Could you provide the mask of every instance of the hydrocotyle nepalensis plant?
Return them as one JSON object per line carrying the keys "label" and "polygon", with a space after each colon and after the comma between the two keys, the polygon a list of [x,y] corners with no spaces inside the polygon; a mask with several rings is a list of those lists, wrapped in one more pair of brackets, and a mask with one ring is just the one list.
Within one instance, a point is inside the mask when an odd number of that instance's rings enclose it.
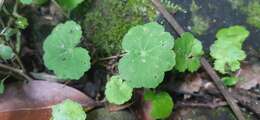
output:
{"label": "hydrocotyle nepalensis plant", "polygon": [[217,40],[214,43],[210,48],[210,55],[215,59],[214,64],[214,68],[220,72],[223,73],[225,73],[229,71],[235,71],[239,69],[240,67],[240,61],[244,60],[246,58],[246,54],[245,53],[242,49],[242,45],[243,43],[249,35],[249,31],[245,28],[241,26],[231,26],[233,27],[225,28],[219,30],[216,36]]}
{"label": "hydrocotyle nepalensis plant", "polygon": [[59,24],[54,28],[52,32],[46,39],[43,46],[44,52],[44,57],[43,55],[44,63],[48,69],[53,70],[56,75],[61,79],[65,79],[78,80],[90,67],[90,57],[87,50],[76,46],[79,44],[81,36],[82,36],[82,31],[80,25],[79,25],[73,21],[68,21],[63,24]]}
{"label": "hydrocotyle nepalensis plant", "polygon": [[123,39],[122,43],[122,47],[126,53],[120,60],[118,67],[120,76],[130,87],[135,88],[145,87],[146,88],[154,88],[158,86],[163,80],[164,76],[164,72],[171,70],[175,64],[175,54],[172,49],[174,45],[174,39],[169,33],[164,30],[163,26],[155,22],[151,22],[144,25],[139,25],[130,29]]}
{"label": "hydrocotyle nepalensis plant", "polygon": [[183,72],[186,70],[193,72],[197,70],[200,66],[200,59],[204,52],[203,53],[203,48],[201,42],[194,37],[191,33],[185,32],[187,33],[183,33],[180,38],[178,38],[175,42],[174,50],[176,54],[176,65],[175,67],[178,71]]}

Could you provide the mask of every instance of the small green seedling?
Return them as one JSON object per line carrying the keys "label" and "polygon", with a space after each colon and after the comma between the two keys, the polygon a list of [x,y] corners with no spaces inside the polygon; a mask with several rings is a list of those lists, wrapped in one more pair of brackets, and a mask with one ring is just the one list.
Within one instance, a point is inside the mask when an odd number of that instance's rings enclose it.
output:
{"label": "small green seedling", "polygon": [[119,76],[112,76],[110,80],[107,82],[106,86],[105,93],[107,100],[111,103],[118,104],[122,104],[128,101],[132,96],[132,94],[133,88],[129,87]]}
{"label": "small green seedling", "polygon": [[202,45],[200,41],[195,38],[191,33],[185,32],[187,33],[182,34],[180,38],[177,39],[175,43],[174,50],[176,54],[176,65],[175,67],[178,71],[183,72],[186,70],[190,71],[191,72],[197,71],[200,66],[200,59],[204,52],[203,51]]}
{"label": "small green seedling", "polygon": [[44,57],[43,55],[44,63],[48,69],[53,70],[56,75],[61,79],[65,79],[78,80],[90,67],[90,57],[87,50],[76,46],[79,44],[82,33],[80,25],[79,25],[73,21],[68,21],[63,24],[59,24],[54,28],[52,32],[46,39],[43,46],[44,52]]}
{"label": "small green seedling", "polygon": [[249,35],[249,31],[245,28],[241,26],[233,26],[231,27],[222,29],[218,31],[217,36],[216,34],[217,39],[214,43],[210,48],[210,54],[215,60],[214,64],[214,68],[220,72],[221,73],[225,73],[229,71],[235,71],[239,69],[240,67],[240,61],[244,60],[246,58],[246,54],[245,53],[242,49],[242,45],[243,43]]}
{"label": "small green seedling", "polygon": [[163,26],[155,22],[151,22],[144,25],[139,25],[130,29],[127,34],[123,37],[122,47],[126,53],[120,60],[118,67],[120,76],[130,87],[135,88],[145,87],[146,88],[154,88],[158,86],[163,80],[164,76],[164,72],[171,70],[175,64],[175,54],[172,49],[174,45],[174,39],[169,33],[164,30]]}
{"label": "small green seedling", "polygon": [[86,120],[86,116],[87,116],[84,110],[80,104],[71,100],[68,99],[59,104],[52,106],[52,116],[51,120]]}

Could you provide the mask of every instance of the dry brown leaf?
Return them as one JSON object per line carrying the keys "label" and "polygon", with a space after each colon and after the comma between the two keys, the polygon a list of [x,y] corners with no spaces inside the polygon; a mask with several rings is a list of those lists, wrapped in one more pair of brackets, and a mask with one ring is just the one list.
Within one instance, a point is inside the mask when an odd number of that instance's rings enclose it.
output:
{"label": "dry brown leaf", "polygon": [[201,76],[198,74],[194,74],[196,75],[189,75],[186,77],[184,82],[180,85],[179,90],[180,91],[188,93],[191,93],[198,92],[202,86],[203,81],[202,80]]}
{"label": "dry brown leaf", "polygon": [[258,64],[254,64],[250,65],[244,65],[242,66],[240,71],[239,72],[239,76],[237,76],[241,78],[241,80],[237,83],[236,88],[240,88],[245,89],[247,90],[252,88],[258,85],[259,83],[260,85],[260,65]]}
{"label": "dry brown leaf", "polygon": [[90,108],[94,107],[95,103],[96,102],[89,97],[79,91],[75,89],[62,84],[52,82],[44,81],[31,81],[28,83],[18,83],[7,86],[7,88],[4,94],[0,96],[0,120],[49,120],[51,115],[51,106],[60,102],[66,99],[70,99],[76,101],[80,103],[85,107],[90,109]]}

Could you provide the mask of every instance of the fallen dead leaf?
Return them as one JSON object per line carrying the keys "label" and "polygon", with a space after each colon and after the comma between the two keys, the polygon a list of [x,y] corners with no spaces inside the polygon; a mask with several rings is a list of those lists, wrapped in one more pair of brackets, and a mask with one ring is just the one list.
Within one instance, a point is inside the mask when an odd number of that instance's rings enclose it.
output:
{"label": "fallen dead leaf", "polygon": [[241,80],[236,84],[236,88],[240,88],[243,89],[248,90],[258,85],[259,83],[260,85],[260,64],[254,64],[250,65],[244,65],[242,66],[240,71],[239,72],[239,76],[237,76],[241,78]]}
{"label": "fallen dead leaf", "polygon": [[202,86],[202,79],[199,74],[194,74],[196,75],[189,75],[186,77],[184,82],[180,85],[179,90],[180,91],[187,93],[191,93],[198,92]]}
{"label": "fallen dead leaf", "polygon": [[79,91],[75,89],[62,84],[52,82],[44,81],[31,81],[28,83],[18,83],[7,86],[7,88],[4,94],[0,95],[0,119],[3,120],[49,120],[51,116],[51,106],[56,104],[66,99],[70,99],[79,102],[83,106],[88,109],[90,109],[95,106],[95,101],[93,100],[89,97]]}

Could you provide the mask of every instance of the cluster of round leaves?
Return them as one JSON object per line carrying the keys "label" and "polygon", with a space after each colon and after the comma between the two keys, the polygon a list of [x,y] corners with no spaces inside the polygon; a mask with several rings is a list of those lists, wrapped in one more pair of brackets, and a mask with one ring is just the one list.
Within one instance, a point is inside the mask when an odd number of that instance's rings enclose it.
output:
{"label": "cluster of round leaves", "polygon": [[149,88],[154,88],[158,86],[163,80],[164,76],[164,72],[171,70],[175,64],[175,54],[172,49],[174,45],[174,39],[169,33],[164,31],[164,27],[155,22],[151,22],[144,25],[139,25],[130,29],[123,39],[122,43],[122,47],[126,53],[120,61],[118,67],[120,76],[130,87],[135,88],[142,88],[140,87]]}
{"label": "cluster of round leaves", "polygon": [[176,65],[175,67],[178,71],[183,72],[186,70],[190,71],[191,72],[197,71],[200,66],[200,59],[204,52],[203,53],[203,48],[201,42],[194,37],[191,33],[185,32],[187,33],[183,33],[180,38],[177,39],[175,43],[174,50],[176,54]]}
{"label": "cluster of round leaves", "polygon": [[86,120],[86,114],[84,110],[80,104],[71,100],[67,99],[68,100],[64,100],[63,102],[56,105],[52,106],[52,119],[50,120]]}
{"label": "cluster of round leaves", "polygon": [[67,21],[67,22],[63,24],[59,24],[54,28],[52,32],[46,39],[43,46],[44,52],[44,57],[43,55],[44,63],[48,69],[53,70],[56,75],[61,79],[65,79],[78,80],[90,67],[90,57],[87,50],[76,46],[79,44],[82,33],[80,25],[79,25],[73,21]]}
{"label": "cluster of round leaves", "polygon": [[242,49],[242,45],[243,43],[249,35],[249,31],[245,28],[241,26],[231,26],[233,27],[226,28],[219,30],[216,36],[217,39],[211,47],[210,50],[210,55],[215,59],[214,66],[215,69],[222,73],[225,73],[229,71],[235,71],[240,68],[240,61],[244,60],[246,58],[246,54],[245,53]]}

